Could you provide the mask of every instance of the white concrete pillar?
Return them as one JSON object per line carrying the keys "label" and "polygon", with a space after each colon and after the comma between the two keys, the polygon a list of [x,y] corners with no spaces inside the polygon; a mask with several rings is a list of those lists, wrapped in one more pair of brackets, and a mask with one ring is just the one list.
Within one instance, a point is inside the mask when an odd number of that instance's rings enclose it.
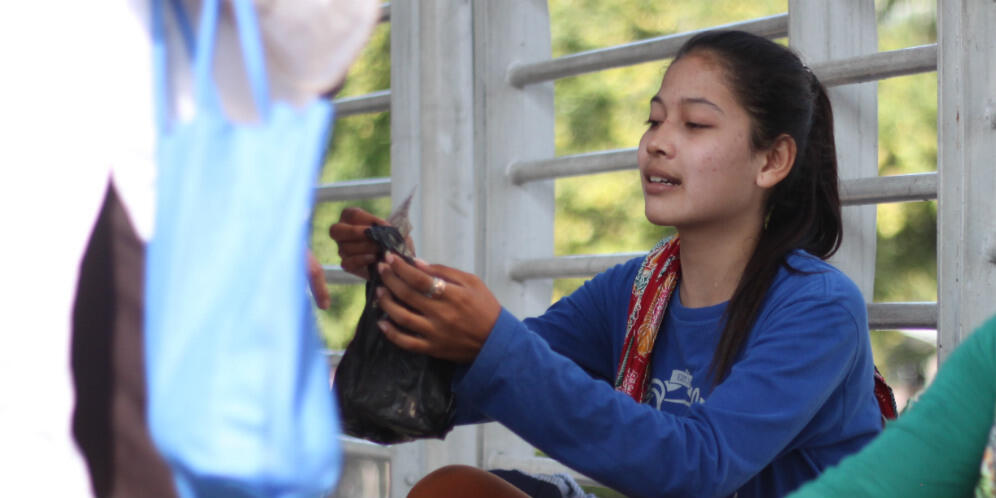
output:
{"label": "white concrete pillar", "polygon": [[996,3],[992,0],[939,0],[937,4],[939,57],[938,64],[938,173],[939,179],[938,202],[938,350],[941,361],[970,333],[996,312]]}
{"label": "white concrete pillar", "polygon": [[[808,64],[878,52],[876,14],[873,0],[841,0],[829,1],[789,0],[789,45],[800,53]],[[828,94],[833,105],[839,177],[845,179],[872,177],[878,176],[878,134],[877,81],[829,88]],[[873,301],[876,252],[876,205],[843,207],[843,245],[830,261],[843,271],[858,285],[867,301]]]}

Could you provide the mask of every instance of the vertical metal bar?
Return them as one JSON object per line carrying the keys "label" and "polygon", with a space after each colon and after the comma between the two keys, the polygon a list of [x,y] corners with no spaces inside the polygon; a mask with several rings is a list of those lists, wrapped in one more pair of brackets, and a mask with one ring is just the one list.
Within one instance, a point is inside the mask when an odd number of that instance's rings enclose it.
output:
{"label": "vertical metal bar", "polygon": [[939,0],[937,4],[939,53],[938,70],[938,132],[939,186],[938,245],[939,357],[942,362],[955,347],[989,316],[996,312],[996,197],[996,59],[996,2],[989,0]]}
{"label": "vertical metal bar", "polygon": [[[472,7],[470,0],[422,0],[415,2],[396,2],[391,5],[391,167],[392,201],[396,206],[415,188],[410,213],[417,255],[426,259],[471,272],[475,271],[475,226],[476,220],[474,150],[474,101]],[[444,441],[428,440],[394,446],[391,468],[390,496],[405,497],[413,484],[429,472],[447,464],[478,465],[478,426],[456,428]]]}
{"label": "vertical metal bar", "polygon": [[[548,82],[516,88],[507,81],[508,69],[514,62],[548,60],[551,55],[549,17],[546,0],[522,0],[511,2],[498,2],[491,0],[474,0],[475,133],[475,164],[480,173],[477,194],[479,214],[477,257],[485,281],[505,307],[520,317],[542,312],[549,303],[552,292],[552,280],[516,281],[508,275],[512,258],[548,257],[552,255],[553,240],[554,189],[551,179],[515,186],[508,175],[509,166],[516,161],[546,159],[554,154],[553,84]],[[499,425],[489,424],[484,427],[482,459],[486,463],[489,456],[497,453],[528,455],[532,449]]]}
{"label": "vertical metal bar", "polygon": [[[862,55],[877,52],[876,14],[873,0],[845,0],[830,2],[815,2],[803,0],[789,0],[789,44],[803,56],[807,64]],[[877,139],[877,82],[869,82],[827,89],[833,106],[839,174],[841,179],[872,177],[878,175]],[[850,206],[843,208],[844,226],[843,245],[831,261],[858,284],[867,301],[871,301],[873,297],[876,253],[876,206]]]}

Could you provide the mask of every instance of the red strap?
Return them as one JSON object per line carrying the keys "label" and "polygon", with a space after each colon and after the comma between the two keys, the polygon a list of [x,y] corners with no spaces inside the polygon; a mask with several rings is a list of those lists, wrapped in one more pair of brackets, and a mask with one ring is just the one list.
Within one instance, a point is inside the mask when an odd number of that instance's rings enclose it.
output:
{"label": "red strap", "polygon": [[646,256],[634,282],[633,292],[630,299],[627,328],[615,383],[615,388],[629,395],[638,402],[642,402],[646,387],[648,367],[653,346],[670,298],[678,282],[680,269],[678,236],[674,236],[661,242]]}
{"label": "red strap", "polygon": [[883,418],[883,422],[897,418],[898,414],[897,406],[892,388],[888,385],[883,377],[875,366],[874,375],[874,392]]}

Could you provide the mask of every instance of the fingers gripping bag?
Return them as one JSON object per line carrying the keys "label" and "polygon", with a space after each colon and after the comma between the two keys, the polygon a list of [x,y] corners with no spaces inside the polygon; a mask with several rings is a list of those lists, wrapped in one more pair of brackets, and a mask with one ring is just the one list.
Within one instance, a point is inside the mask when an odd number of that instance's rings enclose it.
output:
{"label": "fingers gripping bag", "polygon": [[407,208],[410,202],[410,196],[388,220],[389,226],[371,226],[365,234],[379,246],[377,261],[369,267],[370,279],[366,286],[366,301],[354,337],[346,349],[334,377],[334,386],[341,412],[341,423],[345,434],[382,444],[393,444],[421,438],[443,438],[453,427],[454,404],[451,383],[454,363],[401,349],[386,338],[377,325],[378,321],[388,316],[376,305],[375,290],[383,284],[375,267],[389,250],[413,265],[413,254],[404,242],[411,227],[407,221]]}

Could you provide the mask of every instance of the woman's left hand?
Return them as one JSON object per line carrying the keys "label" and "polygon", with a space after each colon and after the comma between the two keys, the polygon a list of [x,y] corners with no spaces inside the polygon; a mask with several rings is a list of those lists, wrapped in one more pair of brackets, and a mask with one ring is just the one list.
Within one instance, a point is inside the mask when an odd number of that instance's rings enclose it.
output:
{"label": "woman's left hand", "polygon": [[[416,265],[412,266],[396,255],[388,253],[378,267],[384,286],[377,290],[379,304],[394,323],[384,319],[379,324],[386,337],[401,348],[460,363],[472,362],[484,344],[500,313],[500,304],[479,278],[474,275],[441,265],[430,265],[416,258]],[[400,330],[395,323],[419,336],[409,334]]]}
{"label": "woman's left hand", "polygon": [[323,309],[328,309],[331,304],[331,295],[329,290],[326,285],[324,270],[321,264],[314,255],[310,248],[307,252],[307,271],[309,283],[312,293],[313,298],[318,308]]}

